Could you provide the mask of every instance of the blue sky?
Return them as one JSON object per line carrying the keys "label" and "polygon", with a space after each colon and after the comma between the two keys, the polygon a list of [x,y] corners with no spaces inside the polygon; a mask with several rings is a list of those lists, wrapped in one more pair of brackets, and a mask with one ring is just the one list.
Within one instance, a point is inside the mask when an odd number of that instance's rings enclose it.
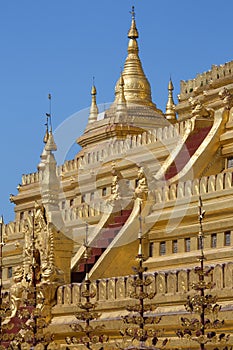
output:
{"label": "blue sky", "polygon": [[[114,99],[114,87],[127,53],[127,34],[130,23],[130,8],[135,5],[136,19],[140,37],[139,41],[140,55],[145,72],[151,84],[153,100],[164,111],[167,95],[167,84],[171,73],[175,89],[175,95],[179,94],[179,81],[194,78],[197,73],[209,70],[212,64],[220,64],[233,60],[233,47],[232,43],[233,31],[232,20],[233,0],[221,2],[214,0],[177,1],[171,0],[158,1],[154,0],[117,0],[89,0],[85,1],[73,0],[42,0],[38,1],[24,0],[8,0],[1,2],[0,21],[1,43],[0,75],[1,157],[0,198],[0,211],[4,216],[6,222],[14,218],[14,207],[9,202],[9,195],[18,193],[16,187],[21,181],[21,174],[36,171],[43,145],[45,114],[48,110],[48,93],[52,93],[52,104],[53,124],[54,130],[75,113],[88,107],[90,103],[90,90],[93,76],[95,76],[98,103],[108,103]],[[86,122],[81,112],[80,120],[75,131],[77,137],[81,134]]]}

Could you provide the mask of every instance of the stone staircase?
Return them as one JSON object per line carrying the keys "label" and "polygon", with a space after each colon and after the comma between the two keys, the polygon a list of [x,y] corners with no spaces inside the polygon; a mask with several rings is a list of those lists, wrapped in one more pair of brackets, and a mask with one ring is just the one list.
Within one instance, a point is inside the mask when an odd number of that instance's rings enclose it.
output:
{"label": "stone staircase", "polygon": [[[125,209],[117,213],[113,218],[112,222],[102,229],[99,233],[91,243],[90,250],[90,256],[87,261],[87,272],[89,272],[92,268],[101,255],[116,236],[121,229],[124,225],[131,213],[132,209]],[[82,282],[85,276],[86,271],[85,270],[85,262],[81,261],[77,272],[72,272],[71,278],[72,282]]]}
{"label": "stone staircase", "polygon": [[165,175],[165,179],[167,180],[178,174],[183,168],[187,163],[192,156],[204,140],[211,128],[211,126],[209,126],[197,130],[191,134],[190,135],[181,149],[178,155],[170,166]]}

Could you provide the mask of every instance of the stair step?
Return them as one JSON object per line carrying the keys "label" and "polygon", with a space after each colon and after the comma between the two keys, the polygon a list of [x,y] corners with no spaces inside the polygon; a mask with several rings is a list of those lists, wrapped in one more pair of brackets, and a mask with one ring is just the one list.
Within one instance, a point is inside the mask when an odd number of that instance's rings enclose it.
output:
{"label": "stair step", "polygon": [[113,229],[115,230],[109,230],[105,232],[101,235],[101,238],[105,238],[109,239],[114,238],[119,231],[120,230]]}
{"label": "stair step", "polygon": [[100,248],[97,246],[92,246],[91,249],[91,254],[97,256],[101,255],[102,253],[102,248]]}
{"label": "stair step", "polygon": [[[104,251],[113,240],[123,226],[126,221],[130,215],[132,211],[133,210],[123,210],[122,212],[121,210],[121,215],[116,216],[114,219],[114,223],[108,225],[108,227],[104,228],[91,244],[91,255],[87,261],[87,269],[89,272]],[[76,282],[82,282],[85,277],[85,263],[83,262],[79,264],[79,271],[73,273],[73,280]]]}
{"label": "stair step", "polygon": [[130,215],[132,211],[131,209],[124,209],[126,210],[122,210],[121,215],[124,216],[130,216]]}
{"label": "stair step", "polygon": [[106,248],[112,240],[113,239],[101,238],[95,243],[97,243],[97,247],[104,248]]}
{"label": "stair step", "polygon": [[129,216],[118,216],[114,218],[114,222],[117,223],[125,223],[127,221],[128,217]]}
{"label": "stair step", "polygon": [[[185,144],[180,151],[175,160],[171,165],[165,175],[165,179],[167,180],[174,176],[180,171],[181,171],[190,158],[195,152],[201,144],[205,138],[211,128],[212,127],[206,127],[199,130],[194,134],[190,135],[186,141]],[[186,150],[187,150],[189,154],[187,154]]]}
{"label": "stair step", "polygon": [[109,228],[111,229],[116,228],[120,228],[124,225],[121,223],[111,223],[113,224],[109,224]]}

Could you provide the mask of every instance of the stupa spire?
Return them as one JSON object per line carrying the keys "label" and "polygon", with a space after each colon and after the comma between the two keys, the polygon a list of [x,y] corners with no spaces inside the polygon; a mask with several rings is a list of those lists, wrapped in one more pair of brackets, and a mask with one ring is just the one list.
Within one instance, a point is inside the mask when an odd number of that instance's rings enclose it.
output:
{"label": "stupa spire", "polygon": [[168,86],[168,99],[166,107],[165,117],[170,121],[176,121],[175,102],[174,104],[173,95],[173,91],[174,89],[173,84],[171,78],[170,78]]}
{"label": "stupa spire", "polygon": [[[138,47],[137,39],[139,36],[136,24],[134,7],[132,7],[131,15],[132,15],[131,25],[128,34],[129,41],[128,44],[128,55],[125,62],[124,67],[122,74],[124,81],[124,90],[125,98],[128,103],[144,105],[149,106],[156,108],[155,104],[152,102],[151,95],[151,90],[150,85],[144,73],[140,59],[138,55],[139,50]],[[115,102],[117,103],[121,88],[120,87],[120,78],[117,83],[115,89]]]}
{"label": "stupa spire", "polygon": [[43,141],[45,144],[43,151],[40,157],[41,159],[41,161],[38,166],[38,170],[40,171],[44,170],[46,161],[49,155],[54,155],[51,153],[57,150],[56,142],[55,144],[53,133],[52,130],[52,121],[51,102],[51,95],[49,92],[48,96],[49,104],[49,113],[46,113],[46,124],[45,122],[46,129]]}
{"label": "stupa spire", "polygon": [[53,152],[57,150],[57,147],[55,143],[52,131],[51,129],[48,134],[48,139],[43,151],[41,155],[41,160],[38,166],[40,182],[40,190],[43,204],[48,211],[58,209],[59,182],[57,175],[57,164]]}
{"label": "stupa spire", "polygon": [[118,122],[122,122],[121,123],[126,121],[127,113],[126,101],[124,93],[124,80],[122,74],[121,74],[119,82],[119,92],[116,109],[116,117],[118,120]]}
{"label": "stupa spire", "polygon": [[94,84],[94,77],[93,79],[93,83],[91,91],[92,100],[91,104],[89,117],[88,120],[88,124],[91,123],[95,122],[97,120],[98,114],[99,113],[96,101],[96,97],[97,93],[96,88]]}

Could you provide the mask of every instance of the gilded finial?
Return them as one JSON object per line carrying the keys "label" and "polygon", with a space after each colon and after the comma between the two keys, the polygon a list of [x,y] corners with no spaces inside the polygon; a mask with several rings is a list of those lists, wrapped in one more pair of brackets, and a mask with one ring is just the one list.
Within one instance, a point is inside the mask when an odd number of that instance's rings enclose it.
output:
{"label": "gilded finial", "polygon": [[93,82],[91,91],[91,95],[96,95],[97,93],[95,85],[95,78],[93,75]]}
{"label": "gilded finial", "polygon": [[49,104],[49,113],[46,113],[46,133],[44,138],[45,146],[45,150],[48,151],[56,151],[57,149],[56,143],[55,143],[52,131],[52,124],[51,117],[52,119],[51,106],[51,95],[49,92],[48,96]]}
{"label": "gilded finial", "polygon": [[170,76],[170,79],[168,85],[168,100],[167,102],[165,116],[167,120],[172,121],[176,121],[175,102],[174,104],[173,95],[173,91],[174,89],[172,81]]}
{"label": "gilded finial", "polygon": [[132,6],[132,11],[130,11],[130,12],[132,16],[132,20],[130,29],[128,33],[128,38],[133,39],[137,39],[139,37],[138,32],[136,27],[135,16],[134,6]]}
{"label": "gilded finial", "polygon": [[49,128],[51,132],[52,128],[51,117],[51,95],[49,92],[48,96],[49,104],[49,113],[46,113],[46,124],[45,122],[46,129],[45,136],[44,134],[43,142],[46,144],[48,140],[49,134]]}
{"label": "gilded finial", "polygon": [[49,113],[45,115],[48,115],[50,122],[50,130],[52,133],[52,110],[51,112],[52,108],[52,97],[50,93],[48,94],[49,106]]}
{"label": "gilded finial", "polygon": [[94,82],[94,76],[93,78],[93,83],[91,91],[92,100],[91,104],[89,117],[88,120],[88,124],[91,123],[95,122],[97,120],[98,114],[99,113],[97,105],[96,100],[97,91]]}
{"label": "gilded finial", "polygon": [[133,5],[132,7],[132,11],[130,11],[131,15],[132,15],[132,19],[135,19],[135,9],[134,11],[135,7]]}

